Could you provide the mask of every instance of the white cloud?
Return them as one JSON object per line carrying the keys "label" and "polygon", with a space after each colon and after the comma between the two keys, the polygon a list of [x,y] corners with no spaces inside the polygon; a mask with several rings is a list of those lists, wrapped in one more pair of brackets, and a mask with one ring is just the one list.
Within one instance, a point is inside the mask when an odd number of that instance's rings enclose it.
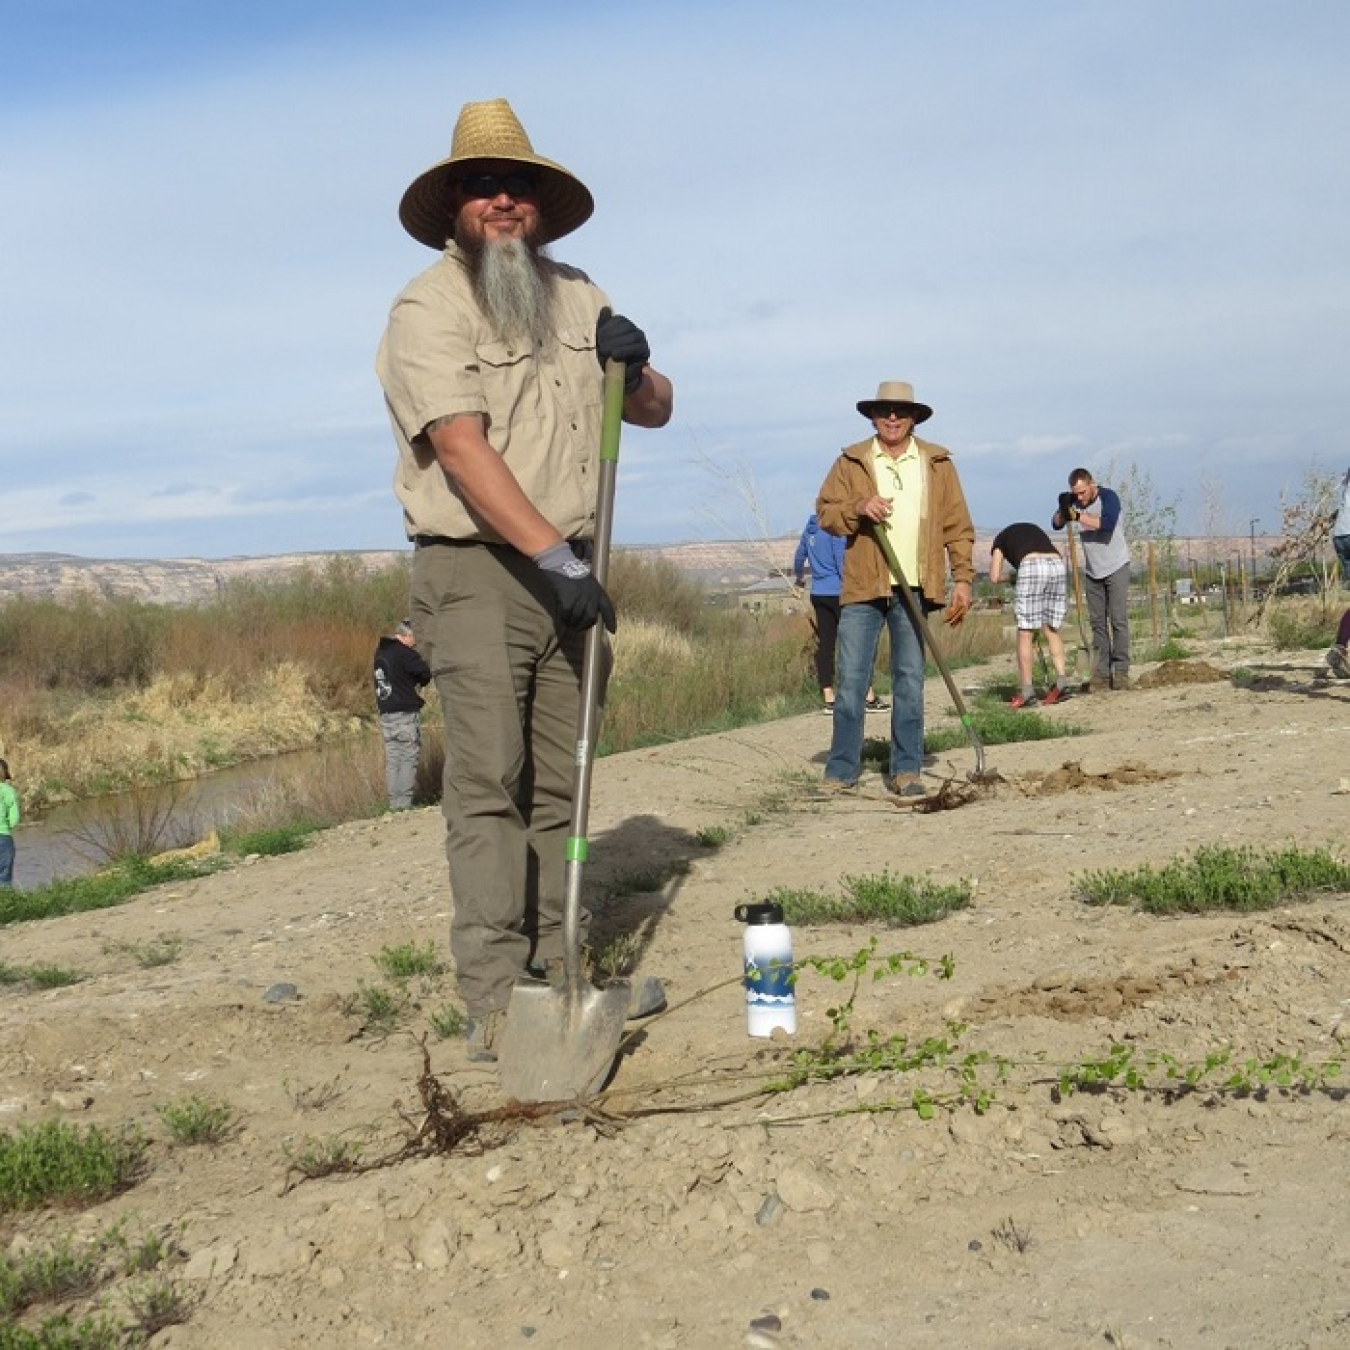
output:
{"label": "white cloud", "polygon": [[405,183],[445,151],[460,101],[507,93],[542,151],[573,168],[596,192],[597,216],[556,252],[586,268],[651,335],[657,364],[677,380],[677,419],[665,432],[625,434],[616,533],[631,540],[703,535],[701,454],[736,456],[756,480],[776,529],[797,530],[833,453],[868,430],[852,406],[883,378],[908,378],[938,412],[927,430],[957,453],[975,515],[987,527],[1039,511],[1072,462],[1137,459],[1164,486],[1185,484],[1199,455],[1218,473],[1241,466],[1227,490],[1240,511],[1270,514],[1293,461],[1343,459],[1348,400],[1340,363],[1350,299],[1343,259],[1350,188],[1326,157],[1350,132],[1350,106],[1337,59],[1350,30],[1344,7],[1316,0],[1275,16],[1256,0],[1010,7],[991,3],[916,8],[898,30],[890,4],[650,5],[613,24],[608,7],[524,10],[509,35],[394,0],[370,29],[312,17],[299,45],[237,33],[223,54],[184,48],[151,79],[88,81],[61,98],[0,99],[0,148],[7,165],[0,223],[0,459],[0,549],[193,553],[388,546],[402,533],[389,482],[393,456],[371,360],[390,298],[432,255],[402,236],[394,211]]}

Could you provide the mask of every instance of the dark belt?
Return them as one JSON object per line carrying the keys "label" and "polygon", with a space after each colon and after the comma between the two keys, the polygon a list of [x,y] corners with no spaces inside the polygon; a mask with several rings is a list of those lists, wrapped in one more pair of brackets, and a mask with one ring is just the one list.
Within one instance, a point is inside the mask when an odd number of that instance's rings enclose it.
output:
{"label": "dark belt", "polygon": [[[486,541],[459,539],[437,535],[419,534],[413,537],[414,547],[419,549],[432,546],[461,547],[477,547],[516,552],[510,546]],[[566,541],[577,559],[588,562],[592,560],[593,542],[588,539],[576,539]]]}

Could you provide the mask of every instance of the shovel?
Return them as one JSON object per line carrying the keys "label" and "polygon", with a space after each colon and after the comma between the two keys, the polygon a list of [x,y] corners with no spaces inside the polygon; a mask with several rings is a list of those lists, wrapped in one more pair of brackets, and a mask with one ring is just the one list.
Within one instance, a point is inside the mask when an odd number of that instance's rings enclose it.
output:
{"label": "shovel", "polygon": [[[599,989],[584,975],[580,945],[580,916],[583,866],[588,853],[587,827],[604,639],[603,624],[598,621],[587,633],[585,640],[569,834],[567,842],[563,928],[563,979],[558,986],[542,980],[521,979],[513,986],[498,1054],[499,1081],[506,1096],[522,1102],[570,1101],[596,1091],[610,1074],[623,1035],[630,995],[629,980],[616,980]],[[602,586],[607,579],[624,389],[625,364],[609,360],[604,371],[604,403],[592,571]]]}
{"label": "shovel", "polygon": [[985,756],[983,744],[973,724],[973,720],[953,679],[935,646],[922,608],[915,599],[887,535],[882,530],[875,530],[874,536],[881,548],[889,568],[897,583],[902,600],[906,606],[926,647],[941,675],[955,707],[960,721],[972,744],[976,757],[976,768],[970,776],[973,782],[982,782],[985,777]]}

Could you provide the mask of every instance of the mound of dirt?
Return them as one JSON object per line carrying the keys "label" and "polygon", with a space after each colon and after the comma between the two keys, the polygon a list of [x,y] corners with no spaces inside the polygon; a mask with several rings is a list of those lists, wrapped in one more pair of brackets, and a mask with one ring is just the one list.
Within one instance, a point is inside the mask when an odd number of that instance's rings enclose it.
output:
{"label": "mound of dirt", "polygon": [[1179,776],[1179,770],[1157,770],[1138,762],[1128,761],[1112,769],[1094,773],[1084,772],[1080,761],[1066,761],[1057,769],[1024,773],[1016,777],[1017,785],[1024,794],[1033,796],[1082,791],[1114,790],[1119,787],[1167,780]]}
{"label": "mound of dirt", "polygon": [[1136,682],[1136,686],[1143,689],[1158,688],[1182,685],[1225,682],[1230,679],[1229,674],[1204,661],[1173,660],[1163,662],[1140,676]]}

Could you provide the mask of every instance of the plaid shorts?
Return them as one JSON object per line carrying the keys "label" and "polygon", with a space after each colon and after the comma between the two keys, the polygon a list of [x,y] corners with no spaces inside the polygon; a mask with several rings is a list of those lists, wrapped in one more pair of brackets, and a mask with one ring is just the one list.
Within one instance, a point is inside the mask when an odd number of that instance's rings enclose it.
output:
{"label": "plaid shorts", "polygon": [[1023,630],[1035,630],[1045,626],[1056,630],[1062,625],[1067,607],[1066,569],[1062,558],[1045,556],[1025,557],[1017,572],[1014,600],[1014,608],[1017,627]]}

